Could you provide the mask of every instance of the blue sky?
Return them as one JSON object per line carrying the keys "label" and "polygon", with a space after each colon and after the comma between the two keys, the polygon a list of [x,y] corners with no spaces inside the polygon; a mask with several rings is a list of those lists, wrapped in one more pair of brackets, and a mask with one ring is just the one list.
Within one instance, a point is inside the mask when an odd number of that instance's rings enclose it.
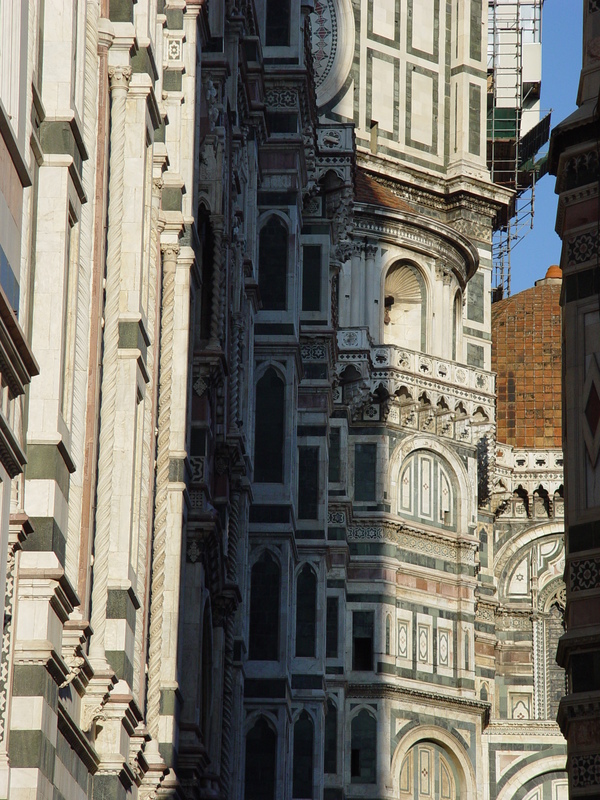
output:
{"label": "blue sky", "polygon": [[[576,98],[581,66],[582,16],[582,0],[545,0],[542,21],[542,115],[552,108],[552,126],[556,125],[576,108]],[[535,194],[533,228],[512,250],[511,285],[511,295],[531,286],[537,279],[543,278],[549,266],[560,262],[561,242],[555,231],[557,197],[554,192],[555,177],[547,174],[536,187]]]}

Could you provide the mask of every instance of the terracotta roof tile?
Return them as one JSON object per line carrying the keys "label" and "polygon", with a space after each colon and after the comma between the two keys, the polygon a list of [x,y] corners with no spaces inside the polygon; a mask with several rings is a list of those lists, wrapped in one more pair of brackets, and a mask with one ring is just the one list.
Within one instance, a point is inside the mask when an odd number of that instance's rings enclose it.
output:
{"label": "terracotta roof tile", "polygon": [[378,183],[376,179],[362,168],[358,167],[356,173],[355,186],[357,202],[378,206],[395,210],[405,211],[415,213],[415,209],[399,197],[391,190]]}
{"label": "terracotta roof tile", "polygon": [[499,442],[519,447],[561,447],[562,416],[561,403],[562,364],[561,333],[560,283],[554,280],[544,282],[492,305],[492,368],[497,374],[497,437]]}

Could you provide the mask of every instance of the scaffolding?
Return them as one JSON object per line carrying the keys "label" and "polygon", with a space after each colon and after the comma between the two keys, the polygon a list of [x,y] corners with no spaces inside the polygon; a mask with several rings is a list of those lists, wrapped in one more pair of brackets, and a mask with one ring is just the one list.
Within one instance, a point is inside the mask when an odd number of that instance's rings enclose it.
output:
{"label": "scaffolding", "polygon": [[489,0],[488,6],[487,156],[491,177],[494,182],[515,192],[512,204],[498,224],[494,237],[492,252],[494,268],[493,281],[495,299],[510,295],[511,252],[514,247],[533,226],[535,183],[544,173],[544,158],[535,158],[549,137],[550,121],[549,114],[540,120],[541,54],[541,21],[543,0]]}

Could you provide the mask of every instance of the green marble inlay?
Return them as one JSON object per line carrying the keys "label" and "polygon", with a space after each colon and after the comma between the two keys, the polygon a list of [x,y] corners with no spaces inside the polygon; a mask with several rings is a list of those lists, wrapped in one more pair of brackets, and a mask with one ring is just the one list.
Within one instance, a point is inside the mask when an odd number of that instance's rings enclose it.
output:
{"label": "green marble inlay", "polygon": [[45,666],[39,665],[16,664],[14,668],[13,679],[13,695],[16,697],[43,697],[51,708],[55,708],[58,696],[58,687]]}
{"label": "green marble inlay", "polygon": [[121,781],[118,774],[108,774],[103,773],[94,775],[92,785],[92,792],[91,796],[92,800],[126,800],[130,795]]}
{"label": "green marble inlay", "polygon": [[112,651],[106,651],[106,659],[120,680],[125,680],[130,686],[133,685],[133,667],[125,651],[121,650],[116,650]]}
{"label": "green marble inlay", "polygon": [[481,138],[481,89],[480,85],[469,83],[469,153],[480,156]]}
{"label": "green marble inlay", "polygon": [[10,733],[8,753],[11,767],[25,769],[39,769],[46,778],[52,783],[54,775],[55,749],[49,740],[41,730],[17,729],[11,729]]}
{"label": "green marble inlay", "polygon": [[[182,91],[182,73],[178,70],[164,70],[163,75],[163,89],[166,91]],[[165,189],[163,189],[163,198],[164,196]]]}
{"label": "green marble inlay", "polygon": [[471,343],[467,343],[467,364],[472,367],[483,368],[484,366],[484,348],[478,345]]}
{"label": "green marble inlay", "polygon": [[469,281],[467,289],[467,318],[475,322],[480,323],[484,323],[484,304],[483,300],[484,290],[484,276],[480,273],[476,273]]}
{"label": "green marble inlay", "polygon": [[139,73],[148,74],[152,81],[153,87],[158,76],[156,67],[152,51],[150,47],[142,47],[131,57],[130,62],[133,73]]}
{"label": "green marble inlay", "polygon": [[134,16],[134,9],[133,11],[134,0],[110,0],[109,5],[109,19],[113,22],[133,22]]}
{"label": "green marble inlay", "polygon": [[109,589],[107,593],[107,619],[125,619],[132,631],[135,631],[136,617],[136,611],[139,607],[139,603],[134,594],[132,589]]}
{"label": "green marble inlay", "polygon": [[27,464],[25,470],[25,479],[30,480],[52,480],[57,483],[64,497],[68,500],[69,492],[70,474],[71,470],[57,444],[44,444],[32,443],[27,445]]}
{"label": "green marble inlay", "polygon": [[470,5],[470,29],[469,52],[470,58],[474,60],[480,61],[482,56],[482,5],[481,0],[471,0]]}
{"label": "green marble inlay", "polygon": [[63,566],[65,562],[66,539],[54,517],[31,517],[30,520],[34,530],[27,538],[22,545],[24,551],[35,551],[54,552]]}
{"label": "green marble inlay", "polygon": [[177,689],[161,689],[160,694],[160,708],[159,712],[161,716],[174,716],[181,705],[181,696]]}
{"label": "green marble inlay", "polygon": [[162,209],[168,211],[182,211],[182,189],[179,187],[171,187],[165,186],[162,191]]}

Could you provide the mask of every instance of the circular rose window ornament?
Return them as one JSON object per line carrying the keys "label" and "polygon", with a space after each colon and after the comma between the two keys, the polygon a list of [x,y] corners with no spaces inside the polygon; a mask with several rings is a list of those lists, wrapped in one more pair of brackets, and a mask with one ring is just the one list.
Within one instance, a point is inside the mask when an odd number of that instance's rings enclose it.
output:
{"label": "circular rose window ornament", "polygon": [[352,63],[354,44],[354,19],[350,0],[314,0],[315,9],[312,15],[312,47],[318,106],[321,107],[329,103],[340,92],[348,77]]}

